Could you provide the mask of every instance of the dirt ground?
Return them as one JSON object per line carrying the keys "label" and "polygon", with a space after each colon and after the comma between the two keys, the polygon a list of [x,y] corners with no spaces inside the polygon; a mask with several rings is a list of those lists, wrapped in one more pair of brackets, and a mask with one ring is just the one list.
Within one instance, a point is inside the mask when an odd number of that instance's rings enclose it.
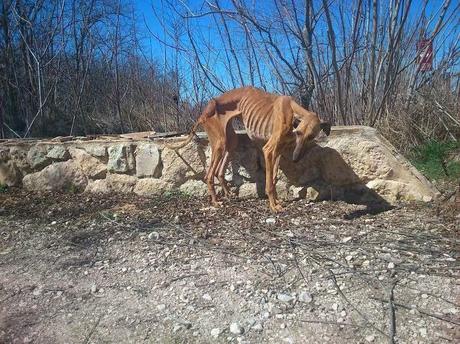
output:
{"label": "dirt ground", "polygon": [[206,200],[173,196],[161,199],[144,199],[137,196],[90,196],[83,194],[33,194],[11,189],[0,195],[0,343],[356,343],[389,343],[392,336],[395,343],[458,343],[460,339],[459,216],[457,211],[444,205],[401,205],[389,210],[336,202],[311,203],[300,201],[287,203],[285,212],[275,216],[268,211],[265,201],[230,201],[220,209],[209,208]]}

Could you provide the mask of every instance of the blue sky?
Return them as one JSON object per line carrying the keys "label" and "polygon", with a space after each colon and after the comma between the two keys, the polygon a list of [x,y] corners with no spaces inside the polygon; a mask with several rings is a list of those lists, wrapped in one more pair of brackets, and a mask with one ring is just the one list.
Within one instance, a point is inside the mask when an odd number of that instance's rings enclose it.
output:
{"label": "blue sky", "polygon": [[[176,52],[171,48],[164,45],[151,35],[146,28],[146,24],[154,34],[169,44],[174,45],[174,42],[164,33],[160,20],[171,24],[171,19],[177,15],[170,10],[164,0],[143,0],[134,2],[139,13],[138,22],[140,30],[145,33],[145,37],[143,41],[144,46],[159,63],[163,65],[165,53],[167,64],[174,60]],[[213,48],[213,56],[209,56],[210,66],[222,79],[224,84],[228,86],[229,82],[229,72],[221,65],[217,61],[223,57],[225,47],[217,31],[214,21],[209,15],[198,19],[192,19],[194,33],[211,43]],[[440,36],[436,39],[434,47],[439,52],[435,56],[435,60],[441,56],[443,52],[449,45],[459,39],[459,31],[458,14],[457,17],[457,27],[453,24],[446,28],[448,35]],[[196,13],[209,10],[203,0],[169,0],[176,4],[178,11],[183,13],[185,9],[183,3],[185,4]],[[430,0],[429,4],[426,11],[426,16],[429,17],[433,14],[439,13],[444,0]],[[413,0],[414,5],[412,11],[409,15],[409,23],[413,22],[419,15],[421,10],[421,6],[417,6],[418,0]],[[339,11],[338,4],[350,4],[350,2],[338,0],[334,2],[332,9],[332,17],[339,17]],[[271,1],[253,0],[246,3],[254,3],[260,5],[255,8],[261,13]],[[453,15],[453,9],[459,5],[459,0],[452,0],[449,11],[446,16]],[[324,37],[326,37],[326,26],[322,22],[317,28],[318,32]],[[219,2],[222,7],[231,7],[231,2],[227,0],[220,0]],[[438,16],[428,27],[428,31],[433,30]],[[159,18],[155,17],[152,7],[153,2],[158,12]],[[269,69],[263,71],[267,78],[271,78]],[[387,6],[390,0],[381,0],[382,6]],[[188,61],[184,61],[184,56],[181,56],[179,63],[188,64]],[[230,27],[230,31],[235,30],[242,30],[236,26]],[[320,0],[315,2],[316,9],[319,7]],[[203,51],[210,50],[206,47],[202,46]],[[184,41],[186,43],[186,35],[183,35]],[[244,47],[235,46],[237,50]],[[182,73],[187,73],[185,67]],[[303,4],[303,0],[299,0],[299,3]],[[183,75],[186,79],[188,75]],[[338,35],[338,41],[341,37]]]}

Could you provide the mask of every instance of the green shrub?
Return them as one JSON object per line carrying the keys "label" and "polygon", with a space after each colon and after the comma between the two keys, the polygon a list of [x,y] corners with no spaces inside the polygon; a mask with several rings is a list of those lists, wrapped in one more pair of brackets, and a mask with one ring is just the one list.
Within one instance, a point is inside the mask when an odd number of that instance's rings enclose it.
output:
{"label": "green shrub", "polygon": [[411,154],[410,158],[415,167],[421,171],[428,179],[456,179],[460,178],[460,162],[451,160],[450,156],[460,149],[460,143],[456,141],[449,141],[443,142],[433,141],[429,141],[424,144],[414,148]]}

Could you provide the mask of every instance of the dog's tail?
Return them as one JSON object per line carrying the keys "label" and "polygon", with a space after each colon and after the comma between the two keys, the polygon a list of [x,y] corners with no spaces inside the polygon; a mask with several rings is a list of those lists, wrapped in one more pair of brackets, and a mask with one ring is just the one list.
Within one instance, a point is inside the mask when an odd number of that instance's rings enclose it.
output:
{"label": "dog's tail", "polygon": [[191,142],[193,138],[196,134],[196,131],[199,125],[201,124],[200,121],[197,121],[192,128],[189,134],[185,140],[185,141],[175,145],[165,144],[165,148],[166,147],[170,149],[177,150],[184,147]]}
{"label": "dog's tail", "polygon": [[215,100],[216,99],[211,99],[203,111],[202,115],[198,118],[197,122],[195,123],[186,139],[182,143],[175,145],[173,145],[165,144],[166,147],[175,150],[177,150],[184,147],[191,142],[193,138],[196,134],[196,132],[199,126],[203,122],[208,118],[212,116],[216,113],[216,108],[217,104]]}

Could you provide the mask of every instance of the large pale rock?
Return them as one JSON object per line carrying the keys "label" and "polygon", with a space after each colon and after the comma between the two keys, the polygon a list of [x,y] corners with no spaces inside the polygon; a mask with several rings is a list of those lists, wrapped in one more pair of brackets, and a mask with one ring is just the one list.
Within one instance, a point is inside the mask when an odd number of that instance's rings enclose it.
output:
{"label": "large pale rock", "polygon": [[69,148],[70,154],[73,160],[80,168],[83,173],[87,176],[92,179],[101,179],[105,178],[107,170],[107,166],[99,161],[99,160],[88,153],[85,150],[76,148]]}
{"label": "large pale rock", "polygon": [[394,202],[402,198],[411,201],[430,201],[433,199],[428,197],[430,196],[425,195],[425,199],[423,194],[419,193],[416,188],[414,189],[408,184],[403,183],[398,181],[388,180],[376,179],[368,182],[366,185],[368,188],[375,191],[390,202]]}
{"label": "large pale rock", "polygon": [[0,161],[0,185],[15,186],[17,186],[21,184],[22,175],[18,168],[13,160],[9,160],[7,161]]}
{"label": "large pale rock", "polygon": [[164,193],[172,190],[173,186],[172,184],[160,179],[152,178],[142,178],[144,179],[139,179],[134,189],[134,193],[135,193],[141,196],[149,197],[153,197],[163,195]]}
{"label": "large pale rock", "polygon": [[42,191],[80,191],[84,190],[87,184],[87,179],[78,166],[73,161],[67,160],[69,161],[55,163],[48,166],[38,172],[29,174],[24,177],[22,182],[24,187],[29,190]]}
{"label": "large pale rock", "polygon": [[202,181],[198,180],[189,180],[183,184],[179,187],[179,191],[187,195],[193,196],[200,197],[206,196],[208,192],[206,183]]}
{"label": "large pale rock", "polygon": [[52,161],[47,155],[48,151],[48,147],[44,145],[33,145],[29,150],[27,154],[27,160],[30,167],[35,170],[40,169],[50,164]]}
{"label": "large pale rock", "polygon": [[205,173],[206,159],[204,148],[199,144],[193,141],[191,143],[177,151],[168,148],[164,148],[162,155],[163,166],[162,179],[175,185],[176,186],[180,185],[191,179],[202,179]]}
{"label": "large pale rock", "polygon": [[160,169],[160,153],[157,146],[152,143],[146,143],[138,145],[135,151],[136,161],[136,176],[140,178],[149,177],[159,177],[161,172]]}
{"label": "large pale rock", "polygon": [[9,148],[9,159],[13,161],[18,169],[20,170],[23,175],[24,175],[30,172],[31,168],[28,162],[27,156],[28,154],[28,148],[21,145],[19,146],[13,146]]}
{"label": "large pale rock", "polygon": [[107,186],[109,190],[114,192],[121,193],[129,193],[133,192],[135,186],[138,181],[136,177],[128,175],[120,174],[108,174],[106,180]]}
{"label": "large pale rock", "polygon": [[99,179],[95,180],[88,180],[88,184],[85,189],[85,192],[88,193],[107,194],[111,192],[111,190],[107,184],[107,180],[103,179]]}
{"label": "large pale rock", "polygon": [[[335,127],[327,140],[319,145],[312,145],[301,160],[297,163],[291,162],[289,150],[281,160],[282,175],[281,179],[299,187],[325,183],[328,187],[321,186],[317,195],[311,195],[318,199],[334,199],[343,197],[348,199],[347,190],[351,190],[354,195],[366,200],[369,196],[392,203],[401,200],[427,200],[436,197],[439,193],[406,159],[396,152],[395,148],[372,128],[356,126],[358,127]],[[365,191],[366,195],[362,197],[356,191],[360,185],[361,195]],[[305,189],[300,192],[309,199]]]}
{"label": "large pale rock", "polygon": [[135,164],[134,159],[132,152],[131,145],[129,144],[118,144],[109,147],[108,150],[109,158],[107,166],[108,171],[114,173],[125,173],[135,168]]}

